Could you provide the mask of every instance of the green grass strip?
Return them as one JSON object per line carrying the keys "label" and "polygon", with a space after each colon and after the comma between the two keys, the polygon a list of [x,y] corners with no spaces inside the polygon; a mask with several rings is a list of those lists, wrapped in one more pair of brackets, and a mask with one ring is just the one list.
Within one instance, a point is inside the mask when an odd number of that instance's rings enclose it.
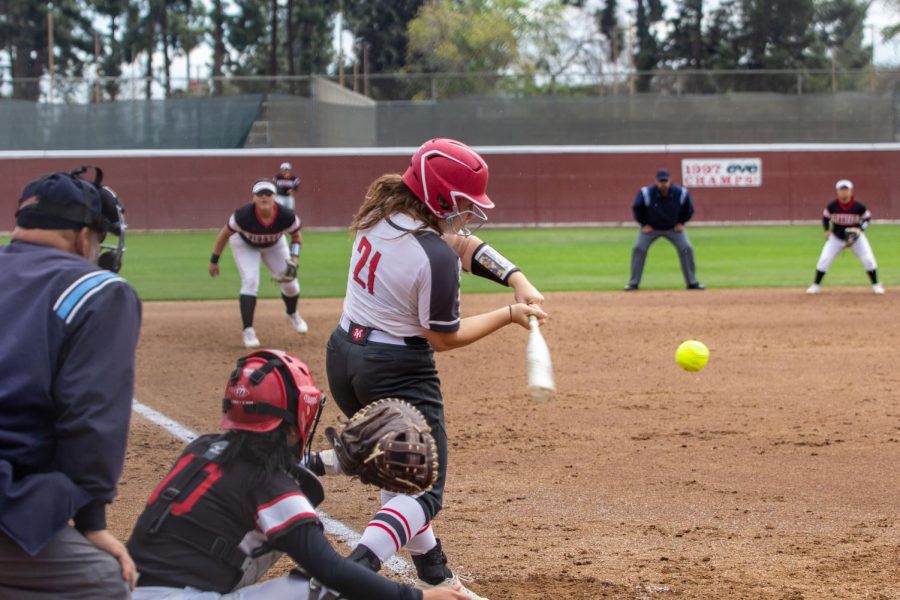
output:
{"label": "green grass strip", "polygon": [[[689,237],[695,249],[698,279],[709,288],[806,287],[810,282],[824,241],[820,225],[766,226],[689,227]],[[631,248],[636,236],[636,228],[484,229],[478,234],[521,266],[532,282],[543,291],[598,291],[621,290],[629,276]],[[206,270],[216,231],[203,232],[130,233],[123,275],[133,284],[144,300],[200,300],[236,298],[241,284],[228,248],[221,258],[221,276],[212,280]],[[344,295],[352,240],[347,232],[305,231],[300,267],[300,279],[303,297],[339,297]],[[674,247],[662,237],[650,248],[641,289],[681,289],[684,285]],[[878,261],[880,278],[888,288],[900,284],[900,225],[874,224],[867,233]],[[824,281],[825,286],[865,285],[869,282],[856,257],[846,250],[836,260]],[[463,275],[463,292],[501,292],[503,288],[480,278]],[[260,298],[278,298],[279,289],[264,269],[261,275]]]}

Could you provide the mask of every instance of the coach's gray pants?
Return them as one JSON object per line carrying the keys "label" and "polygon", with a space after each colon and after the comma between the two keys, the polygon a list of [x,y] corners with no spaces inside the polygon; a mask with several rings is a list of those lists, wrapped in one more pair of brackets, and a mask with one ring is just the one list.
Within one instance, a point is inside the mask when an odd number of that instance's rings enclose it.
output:
{"label": "coach's gray pants", "polygon": [[660,237],[665,237],[676,247],[686,285],[692,285],[697,283],[695,272],[695,267],[693,250],[685,231],[677,232],[673,230],[653,230],[649,235],[639,229],[636,241],[632,251],[631,268],[631,277],[628,284],[637,287],[640,283],[648,250],[652,243]]}
{"label": "coach's gray pants", "polygon": [[34,558],[22,550],[17,543],[4,534],[0,532],[0,600],[117,600],[130,598],[130,592],[122,577],[120,564],[114,557],[96,547],[80,533],[71,527],[66,527],[43,549]]}

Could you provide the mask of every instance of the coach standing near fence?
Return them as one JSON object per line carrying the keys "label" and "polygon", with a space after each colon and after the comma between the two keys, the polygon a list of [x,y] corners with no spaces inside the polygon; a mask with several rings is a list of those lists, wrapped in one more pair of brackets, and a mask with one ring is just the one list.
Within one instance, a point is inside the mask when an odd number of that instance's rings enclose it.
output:
{"label": "coach standing near fence", "polygon": [[0,291],[0,491],[0,598],[109,599],[128,598],[136,580],[135,566],[126,549],[106,528],[106,505],[112,501],[123,466],[133,394],[135,355],[142,309],[134,289],[114,272],[121,262],[122,244],[101,254],[101,243],[108,232],[124,240],[124,218],[115,194],[101,185],[102,173],[98,170],[93,184],[69,173],[55,173],[29,183],[20,197],[11,244],[0,247],[0,269],[4,279]]}
{"label": "coach standing near fence", "polygon": [[656,184],[643,187],[639,190],[632,207],[634,216],[640,227],[632,253],[631,266],[631,277],[624,291],[638,290],[644,267],[647,253],[651,244],[660,237],[668,239],[676,248],[687,288],[693,290],[703,290],[704,286],[697,281],[695,272],[694,253],[685,231],[685,225],[692,218],[694,211],[692,201],[687,189],[671,182],[668,170],[661,168],[656,171]]}

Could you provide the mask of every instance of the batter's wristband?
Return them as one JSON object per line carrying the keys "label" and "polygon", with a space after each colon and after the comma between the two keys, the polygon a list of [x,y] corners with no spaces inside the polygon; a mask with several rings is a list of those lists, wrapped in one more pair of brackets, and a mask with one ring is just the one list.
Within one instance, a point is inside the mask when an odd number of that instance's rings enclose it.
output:
{"label": "batter's wristband", "polygon": [[220,255],[218,254],[212,253],[210,259],[210,263],[214,264],[218,264],[219,263]]}
{"label": "batter's wristband", "polygon": [[293,242],[290,247],[290,255],[296,258],[299,258],[301,252],[302,246],[299,242]]}

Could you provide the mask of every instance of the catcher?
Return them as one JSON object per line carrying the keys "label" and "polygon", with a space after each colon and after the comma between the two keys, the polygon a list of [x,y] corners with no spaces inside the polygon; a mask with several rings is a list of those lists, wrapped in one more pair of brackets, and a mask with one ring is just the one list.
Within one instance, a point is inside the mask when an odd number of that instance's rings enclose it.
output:
{"label": "catcher", "polygon": [[855,198],[853,191],[854,187],[852,182],[843,178],[836,183],[837,198],[831,201],[826,207],[823,214],[823,225],[825,232],[825,243],[817,263],[814,281],[806,290],[807,294],[818,294],[821,290],[821,283],[827,271],[834,260],[845,248],[850,248],[863,265],[870,279],[873,293],[881,295],[885,292],[883,285],[878,281],[876,260],[868,240],[864,232],[868,227],[871,217],[870,211]]}
{"label": "catcher", "polygon": [[[302,247],[301,220],[290,210],[275,203],[276,185],[268,180],[258,180],[252,187],[252,201],[235,210],[215,240],[208,268],[211,278],[219,275],[219,261],[226,244],[230,244],[233,257],[241,279],[239,301],[243,332],[243,343],[246,348],[253,349],[261,346],[253,325],[259,284],[260,261],[264,262],[275,280],[280,284],[281,294],[285,307],[285,318],[297,333],[304,334],[308,331],[308,326],[297,310],[300,288],[297,278],[298,263]],[[291,237],[290,252],[285,237],[285,233]]]}
{"label": "catcher", "polygon": [[[384,578],[339,555],[327,541],[315,509],[325,496],[318,478],[296,463],[311,441],[324,401],[324,394],[317,388],[306,365],[297,358],[280,350],[259,350],[239,359],[224,388],[222,427],[226,432],[201,436],[188,445],[166,476],[151,494],[127,545],[139,571],[138,586],[133,595],[136,600],[210,598],[281,600],[393,599],[464,600],[465,596],[456,589],[420,591]],[[386,432],[397,443],[415,442],[425,448],[434,445],[429,433],[392,408],[383,412],[373,426]],[[289,575],[258,582],[270,567],[286,553],[297,565]],[[389,444],[391,459],[378,461],[389,472],[391,461],[406,463],[401,446]],[[405,480],[398,485],[405,489],[410,483]],[[421,483],[428,484],[427,469]],[[422,456],[422,450],[415,450],[414,457]]]}

